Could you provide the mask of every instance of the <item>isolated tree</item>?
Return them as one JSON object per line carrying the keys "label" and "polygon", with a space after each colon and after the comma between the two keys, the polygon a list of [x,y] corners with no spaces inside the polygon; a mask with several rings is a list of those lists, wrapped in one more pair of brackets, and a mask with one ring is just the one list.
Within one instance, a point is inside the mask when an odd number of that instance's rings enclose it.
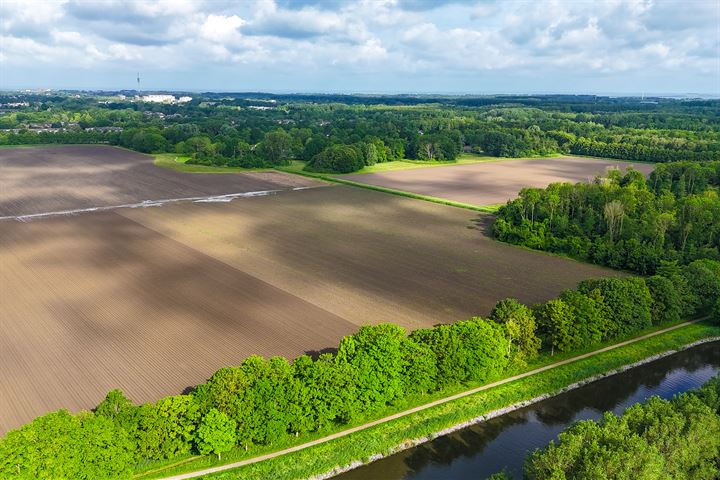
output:
{"label": "isolated tree", "polygon": [[204,455],[211,454],[216,454],[219,460],[221,460],[221,454],[228,451],[235,445],[236,437],[236,422],[225,414],[212,407],[205,415],[202,419],[198,427],[196,435],[196,443],[198,451]]}

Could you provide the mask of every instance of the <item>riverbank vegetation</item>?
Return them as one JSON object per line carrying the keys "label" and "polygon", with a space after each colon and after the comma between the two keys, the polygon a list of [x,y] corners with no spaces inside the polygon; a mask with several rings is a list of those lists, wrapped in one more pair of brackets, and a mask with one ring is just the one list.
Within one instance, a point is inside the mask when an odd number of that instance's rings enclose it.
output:
{"label": "riverbank vegetation", "polygon": [[[600,421],[587,420],[579,422],[560,434],[557,442],[552,442],[544,449],[535,451],[526,461],[524,478],[531,480],[560,480],[578,478],[697,480],[716,480],[720,467],[720,377],[716,377],[699,389],[675,397],[668,401],[653,396],[647,402],[633,405],[620,416],[607,412]],[[510,478],[503,474],[495,478]]]}
{"label": "riverbank vegetation", "polygon": [[243,168],[263,168],[288,165],[292,160],[306,161],[308,170],[335,173],[347,173],[387,161],[409,159],[436,162],[455,161],[463,151],[498,157],[520,157],[570,154],[653,162],[720,160],[720,104],[717,100],[685,101],[658,98],[653,104],[634,99],[614,99],[588,96],[484,97],[374,96],[278,96],[266,94],[227,94],[219,97],[208,94],[183,104],[154,104],[126,98],[103,99],[100,104],[92,94],[73,95],[8,94],[28,105],[0,115],[0,145],[59,143],[108,143],[147,153],[175,153],[191,157],[188,162],[205,166]]}
{"label": "riverbank vegetation", "polygon": [[[249,357],[239,366],[220,369],[208,381],[187,394],[167,397],[154,403],[135,406],[119,391],[112,391],[94,411],[70,415],[66,410],[48,414],[6,435],[0,442],[0,473],[6,478],[129,478],[135,470],[197,452],[220,455],[235,445],[248,452],[265,450],[317,432],[333,430],[383,414],[388,408],[430,395],[456,390],[464,386],[492,381],[524,370],[542,352],[565,353],[636,334],[643,329],[710,311],[718,299],[717,290],[693,290],[693,283],[687,282],[687,294],[696,301],[671,295],[658,278],[654,284],[638,277],[583,281],[576,289],[538,306],[529,307],[511,299],[500,301],[487,320],[480,318],[418,330],[407,336],[402,328],[389,324],[362,327],[357,333],[342,340],[335,354],[327,353],[315,358],[304,355],[296,359]],[[690,266],[679,269],[681,279],[693,274]],[[665,311],[674,311],[678,316],[667,317]]]}
{"label": "riverbank vegetation", "polygon": [[498,210],[494,230],[497,239],[530,248],[564,254],[578,259],[646,275],[692,263],[700,276],[710,276],[700,259],[720,259],[720,162],[678,162],[658,165],[646,181],[639,172],[631,169],[624,173],[615,170],[591,183],[554,184],[544,188],[527,188],[522,190],[517,198]]}

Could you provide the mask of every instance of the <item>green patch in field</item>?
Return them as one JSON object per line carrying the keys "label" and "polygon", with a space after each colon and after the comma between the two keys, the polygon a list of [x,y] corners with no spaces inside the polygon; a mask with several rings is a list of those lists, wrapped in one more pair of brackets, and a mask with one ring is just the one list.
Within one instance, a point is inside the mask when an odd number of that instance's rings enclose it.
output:
{"label": "green patch in field", "polygon": [[166,168],[179,172],[194,173],[239,173],[253,171],[267,171],[272,169],[262,168],[221,167],[188,164],[189,156],[169,153],[152,155],[155,157],[154,164],[159,167]]}

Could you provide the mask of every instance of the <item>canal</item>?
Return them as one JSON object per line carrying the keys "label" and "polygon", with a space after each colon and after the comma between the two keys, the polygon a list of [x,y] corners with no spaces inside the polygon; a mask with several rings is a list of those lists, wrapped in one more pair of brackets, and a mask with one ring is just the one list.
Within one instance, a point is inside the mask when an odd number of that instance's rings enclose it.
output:
{"label": "canal", "polygon": [[692,348],[595,382],[524,408],[442,437],[335,477],[339,480],[420,480],[440,479],[480,480],[504,468],[517,479],[522,478],[522,468],[526,455],[536,449],[543,447],[576,421],[600,418],[605,410],[620,414],[629,406],[655,395],[668,399],[675,395],[700,386],[712,377],[720,373],[720,342],[713,342]]}

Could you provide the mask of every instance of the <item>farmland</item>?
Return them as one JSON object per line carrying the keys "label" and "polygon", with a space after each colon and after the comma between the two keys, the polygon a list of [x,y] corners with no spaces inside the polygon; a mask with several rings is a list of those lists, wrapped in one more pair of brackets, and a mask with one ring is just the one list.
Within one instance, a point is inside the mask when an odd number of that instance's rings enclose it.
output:
{"label": "farmland", "polygon": [[647,175],[654,169],[652,164],[572,157],[551,158],[507,161],[445,166],[426,169],[417,169],[366,174],[354,174],[343,177],[353,181],[476,205],[493,205],[503,203],[515,197],[523,187],[543,187],[555,182],[576,182],[592,180],[597,173],[604,174],[608,168],[632,166]]}
{"label": "farmland", "polygon": [[229,203],[175,203],[156,208],[122,209],[22,222],[1,221],[0,254],[3,314],[0,320],[0,357],[6,373],[0,391],[3,401],[0,428],[3,432],[45,412],[64,407],[74,411],[96,405],[110,388],[121,388],[136,402],[148,401],[179,392],[204,380],[219,367],[236,364],[251,354],[294,356],[327,348],[362,324],[390,321],[410,329],[486,314],[499,298],[514,296],[527,303],[542,301],[588,277],[614,274],[609,270],[511,247],[490,240],[483,234],[486,219],[473,212],[345,186],[331,186],[235,200]]}
{"label": "farmland", "polygon": [[321,184],[298,177],[276,172],[250,172],[239,175],[216,175],[206,174],[190,176],[179,172],[156,167],[151,156],[107,146],[79,145],[77,146],[14,148],[0,149],[0,169],[3,173],[0,179],[0,216],[16,216],[139,203],[144,201],[231,194],[272,190],[282,190]]}

